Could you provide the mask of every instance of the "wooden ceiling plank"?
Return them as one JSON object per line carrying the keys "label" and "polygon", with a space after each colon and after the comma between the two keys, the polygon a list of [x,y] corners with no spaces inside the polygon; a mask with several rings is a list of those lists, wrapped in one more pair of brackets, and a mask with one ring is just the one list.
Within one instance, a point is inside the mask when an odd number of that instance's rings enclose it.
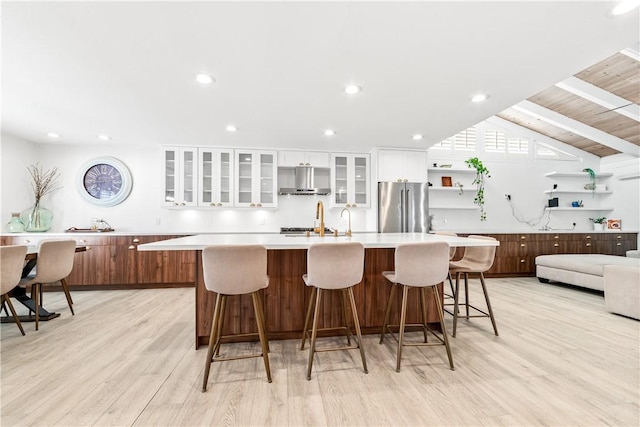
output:
{"label": "wooden ceiling plank", "polygon": [[632,101],[627,100],[575,77],[571,77],[556,84],[557,87],[595,103],[624,116],[640,122],[640,106],[636,104],[627,105]]}
{"label": "wooden ceiling plank", "polygon": [[556,126],[592,140],[600,144],[605,145],[619,151],[636,157],[640,157],[640,147],[622,139],[565,116],[529,101],[523,101],[511,108],[534,117]]}

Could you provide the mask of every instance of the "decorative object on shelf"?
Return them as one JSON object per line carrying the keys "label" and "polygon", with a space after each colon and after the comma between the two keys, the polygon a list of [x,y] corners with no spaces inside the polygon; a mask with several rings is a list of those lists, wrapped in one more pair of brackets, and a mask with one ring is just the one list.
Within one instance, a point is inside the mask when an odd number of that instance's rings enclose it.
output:
{"label": "decorative object on shelf", "polygon": [[591,190],[593,195],[594,196],[595,196],[596,186],[596,173],[590,168],[586,168],[581,171],[586,172],[589,174],[590,182],[591,183],[585,184],[584,189],[587,190]]}
{"label": "decorative object on shelf", "polygon": [[608,219],[607,222],[607,228],[609,229],[616,230],[620,230],[621,228],[621,219]]}
{"label": "decorative object on shelf", "polygon": [[454,183],[454,187],[457,187],[458,189],[458,195],[462,195],[463,193],[463,184],[459,182],[455,182],[457,183]]}
{"label": "decorative object on shelf", "polygon": [[442,168],[452,168],[452,164],[443,164],[438,167]]}
{"label": "decorative object on shelf", "polygon": [[593,222],[593,226],[595,231],[600,231],[604,230],[604,226],[607,221],[607,217],[596,217],[594,218],[589,218],[589,220]]}
{"label": "decorative object on shelf", "polygon": [[79,171],[76,182],[78,190],[81,195],[85,200],[97,205],[104,206],[113,206],[122,203],[130,194],[132,187],[132,178],[128,168],[124,163],[117,159],[112,157],[103,156],[91,160],[82,165]]}
{"label": "decorative object on shelf", "polygon": [[20,218],[20,213],[14,212],[12,212],[10,221],[7,224],[6,228],[8,232],[13,233],[17,233],[24,232],[25,227]]}
{"label": "decorative object on shelf", "polygon": [[24,231],[31,232],[45,232],[51,229],[53,215],[51,211],[41,206],[41,199],[46,195],[60,188],[56,183],[60,175],[56,166],[45,171],[38,163],[35,165],[31,165],[27,167],[32,179],[31,185],[34,192],[35,202],[33,206],[27,209],[20,214],[20,218],[24,226]]}
{"label": "decorative object on shelf", "polygon": [[577,200],[579,201],[572,201],[571,204],[572,207],[583,207],[583,203],[582,200]]}
{"label": "decorative object on shelf", "polygon": [[445,187],[452,187],[452,177],[448,176],[444,176],[442,177],[441,178],[442,186]]}
{"label": "decorative object on shelf", "polygon": [[474,199],[474,203],[480,207],[480,220],[485,222],[486,218],[486,213],[484,209],[484,205],[485,201],[484,196],[485,179],[490,177],[490,172],[477,157],[466,159],[465,162],[469,168],[474,168],[476,171],[476,176],[472,184],[476,184],[476,195]]}

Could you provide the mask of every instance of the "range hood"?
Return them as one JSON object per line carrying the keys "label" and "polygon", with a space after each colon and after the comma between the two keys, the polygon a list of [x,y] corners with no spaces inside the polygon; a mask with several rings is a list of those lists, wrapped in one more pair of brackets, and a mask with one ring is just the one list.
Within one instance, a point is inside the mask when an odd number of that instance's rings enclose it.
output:
{"label": "range hood", "polygon": [[295,167],[295,188],[279,188],[279,195],[326,195],[331,193],[330,188],[315,187],[315,174],[313,166],[300,165]]}

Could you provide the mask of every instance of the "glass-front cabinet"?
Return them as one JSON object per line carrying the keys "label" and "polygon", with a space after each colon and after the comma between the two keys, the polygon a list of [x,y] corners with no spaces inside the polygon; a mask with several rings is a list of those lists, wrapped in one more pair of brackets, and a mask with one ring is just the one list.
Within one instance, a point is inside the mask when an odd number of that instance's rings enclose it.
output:
{"label": "glass-front cabinet", "polygon": [[163,204],[165,206],[185,207],[197,205],[197,173],[198,169],[197,160],[198,149],[194,147],[164,147],[163,175],[164,177],[163,188],[164,195]]}
{"label": "glass-front cabinet", "polygon": [[234,157],[232,149],[200,148],[198,153],[199,163],[198,175],[199,177],[198,187],[199,191],[198,202],[198,206],[205,207],[226,207],[233,206],[234,186]]}
{"label": "glass-front cabinet", "polygon": [[235,183],[235,206],[242,207],[277,207],[277,151],[247,150],[240,149],[235,151],[236,178]]}
{"label": "glass-front cabinet", "polygon": [[350,207],[354,208],[361,207],[370,207],[369,181],[370,171],[370,161],[369,154],[339,153],[341,154],[332,154],[332,170],[333,171],[331,205],[333,207]]}

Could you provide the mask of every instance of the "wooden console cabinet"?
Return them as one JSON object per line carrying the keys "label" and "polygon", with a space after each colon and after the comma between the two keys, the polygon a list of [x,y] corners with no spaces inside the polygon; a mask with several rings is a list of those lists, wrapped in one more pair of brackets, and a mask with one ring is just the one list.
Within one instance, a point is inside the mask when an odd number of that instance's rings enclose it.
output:
{"label": "wooden console cabinet", "polygon": [[500,241],[500,245],[497,249],[494,265],[484,276],[491,277],[516,276],[535,276],[535,259],[537,255],[556,254],[588,254],[592,253],[625,256],[627,250],[637,249],[637,233],[600,233],[530,233],[508,234],[482,234],[495,238]]}
{"label": "wooden console cabinet", "polygon": [[[166,287],[194,287],[196,282],[196,251],[150,252],[137,251],[137,244],[147,243],[179,237],[179,235],[146,235],[142,236],[132,235],[78,235],[70,234],[63,237],[76,239],[78,244],[87,246],[88,251],[76,254],[74,267],[67,281],[72,290],[88,287],[107,289],[157,288]],[[17,234],[13,236],[2,236],[2,245],[31,243],[28,236]]]}

